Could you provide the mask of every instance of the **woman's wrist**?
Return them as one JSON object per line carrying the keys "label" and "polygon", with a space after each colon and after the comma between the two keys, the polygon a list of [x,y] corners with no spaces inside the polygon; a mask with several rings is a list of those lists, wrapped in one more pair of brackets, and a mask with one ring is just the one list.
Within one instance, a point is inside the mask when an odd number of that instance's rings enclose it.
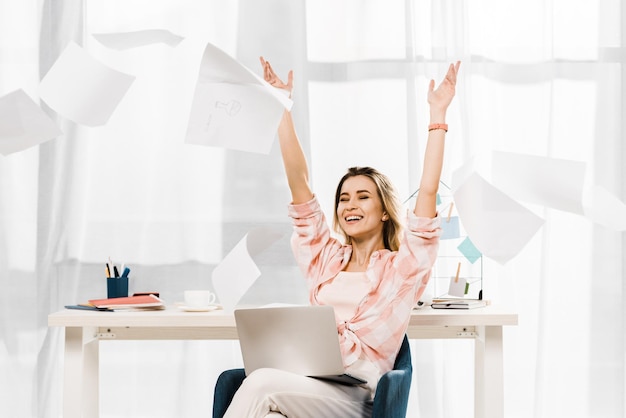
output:
{"label": "woman's wrist", "polygon": [[446,122],[446,114],[445,109],[431,109],[430,116],[430,121],[428,127],[428,131],[431,131],[441,129],[447,132],[448,130],[448,126]]}
{"label": "woman's wrist", "polygon": [[430,122],[431,124],[436,123],[446,123],[446,110],[444,109],[435,109],[431,108],[430,111]]}

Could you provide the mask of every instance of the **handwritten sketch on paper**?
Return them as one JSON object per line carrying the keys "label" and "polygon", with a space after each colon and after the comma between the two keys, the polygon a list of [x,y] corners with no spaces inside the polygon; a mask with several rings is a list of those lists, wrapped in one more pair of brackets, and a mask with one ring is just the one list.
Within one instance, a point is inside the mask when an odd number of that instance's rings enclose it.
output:
{"label": "handwritten sketch on paper", "polygon": [[51,118],[22,90],[17,90],[0,98],[0,153],[6,155],[26,149],[54,138],[62,134],[61,130]]}
{"label": "handwritten sketch on paper", "polygon": [[270,152],[280,120],[285,109],[291,109],[292,102],[284,93],[271,86],[260,77],[224,52],[211,44],[207,44],[202,58],[191,109],[185,142],[191,144],[220,147],[237,150],[266,154]]}
{"label": "handwritten sketch on paper", "polygon": [[89,126],[97,126],[104,125],[109,119],[123,98],[134,81],[136,77],[112,69],[94,58],[74,42],[71,41],[41,81],[39,88],[40,97],[49,106],[59,114],[77,123]]}
{"label": "handwritten sketch on paper", "polygon": [[284,235],[269,228],[260,227],[249,231],[222,260],[212,273],[212,283],[219,300],[225,311],[232,311],[243,296],[260,276],[261,272],[254,261],[254,257],[269,247]]}
{"label": "handwritten sketch on paper", "polygon": [[167,30],[159,29],[146,30],[129,32],[103,33],[92,34],[92,37],[106,47],[117,50],[123,50],[150,45],[152,44],[161,43],[171,47],[177,46],[184,38],[173,33]]}

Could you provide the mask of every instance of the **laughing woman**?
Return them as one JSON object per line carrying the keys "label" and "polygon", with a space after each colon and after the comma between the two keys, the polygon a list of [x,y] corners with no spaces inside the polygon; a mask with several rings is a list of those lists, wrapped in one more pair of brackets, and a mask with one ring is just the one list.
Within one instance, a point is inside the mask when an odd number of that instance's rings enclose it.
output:
{"label": "laughing woman", "polygon": [[[437,255],[441,223],[436,211],[436,199],[443,161],[445,137],[447,131],[446,112],[455,94],[455,88],[460,62],[450,65],[443,81],[435,88],[434,80],[430,81],[427,99],[430,111],[430,123],[419,192],[414,208],[404,216],[394,188],[386,176],[371,167],[350,167],[336,188],[333,227],[344,239],[338,240],[332,236],[330,227],[309,184],[308,166],[293,124],[291,113],[285,110],[278,131],[281,152],[292,199],[288,209],[294,228],[292,247],[297,261],[307,281],[311,305],[332,305],[335,311],[337,330],[346,372],[364,379],[369,383],[358,386],[349,386],[297,375],[274,369],[260,369],[248,375],[235,395],[227,412],[226,417],[257,417],[276,416],[299,417],[366,417],[371,415],[372,401],[380,376],[391,370],[407,329],[411,311],[424,291]],[[261,58],[265,80],[276,88],[293,91],[293,72],[289,72],[286,83],[276,75],[269,62]]]}

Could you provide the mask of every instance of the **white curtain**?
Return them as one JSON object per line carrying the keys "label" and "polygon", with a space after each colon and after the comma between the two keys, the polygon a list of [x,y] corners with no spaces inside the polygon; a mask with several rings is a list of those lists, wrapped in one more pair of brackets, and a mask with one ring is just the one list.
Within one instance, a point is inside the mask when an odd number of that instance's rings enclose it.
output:
{"label": "white curtain", "polygon": [[[268,156],[185,144],[183,140],[200,57],[208,41],[254,70],[259,70],[258,55],[265,55],[281,75],[295,70],[294,118],[309,159],[314,187],[324,207],[331,211],[334,186],[348,165],[372,165],[389,175],[407,199],[419,183],[428,115],[425,97],[429,78],[440,79],[448,63],[462,59],[458,93],[450,109],[443,182],[449,184],[453,171],[473,156],[497,150],[585,162],[588,181],[626,200],[625,150],[622,138],[624,13],[618,0],[441,1],[409,0],[294,1],[106,0],[24,1],[0,0],[0,96],[21,88],[38,102],[38,83],[71,40],[108,66],[137,77],[106,126],[91,128],[72,123],[41,103],[65,134],[38,147],[0,158],[0,416],[58,417],[61,413],[62,330],[47,327],[47,315],[62,307],[105,295],[104,262],[109,258],[132,267],[131,291],[157,290],[169,304],[180,300],[185,289],[211,288],[211,270],[249,229],[265,225],[289,232],[286,210],[289,196],[276,143]],[[485,298],[518,310],[520,325],[504,329],[505,417],[623,417],[625,412],[624,335],[624,234],[591,222],[584,217],[537,205],[526,206],[547,221],[517,256],[503,266],[485,257],[481,266]],[[210,417],[213,385],[221,369],[242,366],[236,342],[143,342],[101,342],[101,417]],[[473,350],[471,341],[420,341],[412,341],[414,373],[408,417],[468,417],[473,412]],[[305,292],[285,237],[257,259],[263,274],[244,298],[244,303],[306,302]],[[107,49],[92,34],[164,28],[185,38],[175,49],[162,44],[120,51]]]}

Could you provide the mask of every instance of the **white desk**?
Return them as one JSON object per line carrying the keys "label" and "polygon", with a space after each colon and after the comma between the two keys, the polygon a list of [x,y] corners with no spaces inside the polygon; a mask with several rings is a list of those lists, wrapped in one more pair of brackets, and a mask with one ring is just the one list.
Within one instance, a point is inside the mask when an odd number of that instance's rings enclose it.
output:
{"label": "white desk", "polygon": [[[65,346],[63,416],[67,418],[82,417],[99,417],[99,340],[220,340],[237,339],[234,317],[219,311],[200,313],[182,312],[174,306],[162,311],[142,312],[101,312],[77,310],[64,310],[48,315],[48,326],[60,326],[65,328]],[[502,326],[517,325],[518,317],[516,313],[494,306],[469,310],[437,310],[429,308],[414,311],[411,317],[408,333],[409,339],[475,339],[475,417],[500,418],[504,415],[503,398],[503,355]]]}

